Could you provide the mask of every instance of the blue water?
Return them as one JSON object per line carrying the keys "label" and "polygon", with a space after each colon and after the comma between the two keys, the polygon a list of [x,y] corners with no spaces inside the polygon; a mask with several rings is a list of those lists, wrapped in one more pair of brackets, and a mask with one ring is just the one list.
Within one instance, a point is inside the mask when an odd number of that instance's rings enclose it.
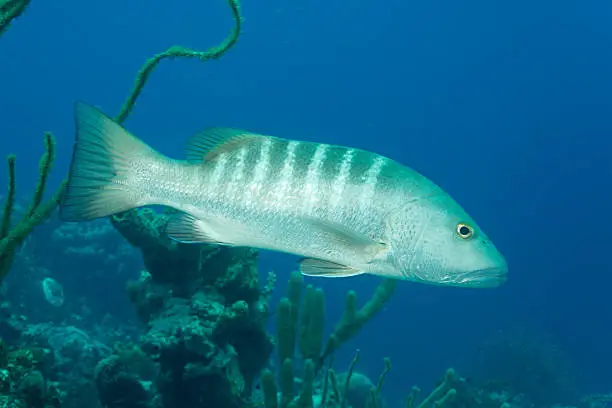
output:
{"label": "blue water", "polygon": [[[394,369],[385,389],[399,398],[414,382],[430,384],[449,366],[465,366],[482,340],[497,330],[528,326],[551,333],[572,357],[584,391],[609,391],[612,387],[609,368],[612,363],[612,332],[610,190],[612,178],[612,3],[600,0],[587,2],[517,1],[322,1],[257,0],[244,3],[245,27],[238,45],[221,60],[204,63],[192,60],[164,61],[153,74],[125,127],[161,151],[180,158],[184,140],[205,126],[231,126],[291,138],[355,146],[387,155],[422,172],[449,192],[473,216],[508,259],[511,279],[500,289],[486,290],[440,288],[402,282],[391,304],[356,339],[343,347],[338,360],[344,363],[358,346],[362,352],[361,368],[375,377],[382,366],[381,357],[391,355]],[[233,25],[225,1],[131,2],[116,0],[93,2],[66,0],[61,3],[36,1],[0,40],[0,154],[17,153],[20,193],[27,193],[33,184],[43,131],[53,130],[58,142],[58,161],[51,182],[56,185],[67,172],[73,140],[73,102],[84,99],[114,116],[119,110],[144,60],[176,43],[202,49],[221,41]],[[352,288],[365,300],[378,279],[360,277],[340,280],[308,280],[327,289],[330,326],[341,313],[345,291]],[[276,269],[281,283],[294,266],[294,258],[268,253],[262,255],[262,271]]]}

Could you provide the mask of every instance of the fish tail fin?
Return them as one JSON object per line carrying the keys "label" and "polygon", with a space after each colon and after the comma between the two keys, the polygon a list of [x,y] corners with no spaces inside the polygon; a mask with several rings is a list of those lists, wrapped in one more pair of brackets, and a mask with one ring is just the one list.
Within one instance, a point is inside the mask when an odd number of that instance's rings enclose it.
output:
{"label": "fish tail fin", "polygon": [[128,132],[120,125],[96,108],[79,101],[75,106],[76,136],[67,187],[61,202],[59,214],[62,221],[85,221],[107,216],[152,203],[143,202],[143,196],[137,192],[141,181],[138,172],[147,171],[146,162],[159,156],[157,152]]}

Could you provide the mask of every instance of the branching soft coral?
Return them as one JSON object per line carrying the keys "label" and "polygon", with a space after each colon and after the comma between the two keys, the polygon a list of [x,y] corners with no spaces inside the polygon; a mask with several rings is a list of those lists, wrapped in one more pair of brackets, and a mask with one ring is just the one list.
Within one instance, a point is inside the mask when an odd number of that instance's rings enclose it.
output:
{"label": "branching soft coral", "polygon": [[55,141],[51,133],[46,133],[44,138],[45,146],[45,151],[40,160],[38,181],[32,201],[27,211],[21,220],[15,225],[11,224],[15,201],[16,185],[15,156],[11,155],[7,158],[9,179],[8,190],[0,222],[0,281],[6,276],[12,265],[16,251],[35,227],[48,218],[59,202],[65,187],[64,182],[49,200],[43,203],[43,200],[49,175],[55,160]]}
{"label": "branching soft coral", "polygon": [[[161,61],[165,59],[186,58],[197,59],[201,61],[206,61],[219,59],[237,43],[241,33],[243,19],[241,13],[241,9],[239,0],[228,0],[234,22],[234,27],[224,41],[217,45],[202,51],[195,50],[185,47],[177,45],[173,46],[162,52],[155,55],[146,61],[138,73],[133,87],[122,107],[119,113],[114,119],[117,123],[121,124],[126,120],[133,110],[135,104],[151,74]],[[138,217],[143,214],[135,209],[111,217],[115,221],[112,225],[123,227],[118,229],[124,235],[129,233],[129,228],[142,229]]]}
{"label": "branching soft coral", "polygon": [[[262,372],[262,388],[264,396],[264,404],[266,408],[313,408],[313,384],[318,374],[322,372],[326,361],[331,358],[338,347],[349,340],[387,304],[395,290],[396,280],[383,280],[370,300],[362,308],[357,308],[357,299],[355,291],[350,291],[347,296],[345,309],[342,318],[323,347],[325,320],[325,297],[322,289],[305,284],[302,275],[298,272],[293,272],[289,280],[287,295],[280,300],[276,313],[276,335],[278,356],[280,367],[276,376],[269,368]],[[301,390],[297,393],[294,386],[296,368],[300,370],[303,378]],[[297,344],[301,358],[296,358],[295,350]],[[301,367],[296,367],[296,360],[302,362]],[[333,370],[328,369],[327,374],[333,376]],[[329,393],[323,391],[323,400]],[[357,356],[353,361],[352,366],[357,362]],[[276,397],[280,390],[280,400]]]}
{"label": "branching soft coral", "polygon": [[5,32],[12,20],[13,20],[22,15],[25,10],[29,4],[31,0],[0,0],[0,36]]}

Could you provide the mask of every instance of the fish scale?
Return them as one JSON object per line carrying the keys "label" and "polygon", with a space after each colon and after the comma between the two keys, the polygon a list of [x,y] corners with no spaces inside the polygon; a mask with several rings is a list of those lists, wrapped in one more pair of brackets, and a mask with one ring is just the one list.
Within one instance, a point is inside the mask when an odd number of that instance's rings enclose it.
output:
{"label": "fish scale", "polygon": [[366,273],[438,285],[478,287],[495,287],[506,281],[507,267],[505,259],[471,217],[445,192],[425,176],[389,158],[357,148],[285,139],[229,128],[208,128],[190,139],[186,152],[187,160],[170,159],[155,151],[98,110],[86,104],[78,103],[76,109],[77,136],[66,194],[60,208],[60,217],[67,221],[82,221],[102,217],[145,205],[164,205],[178,210],[165,229],[171,238],[184,243],[203,243],[234,246],[246,246],[289,253],[303,257],[299,268],[306,276],[347,277]]}

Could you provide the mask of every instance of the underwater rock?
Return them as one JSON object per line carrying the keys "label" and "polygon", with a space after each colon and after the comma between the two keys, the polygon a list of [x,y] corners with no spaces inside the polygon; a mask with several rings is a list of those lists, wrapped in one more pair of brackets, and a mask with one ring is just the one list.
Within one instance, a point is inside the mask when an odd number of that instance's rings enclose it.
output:
{"label": "underwater rock", "polygon": [[[231,344],[222,345],[216,344],[212,336],[215,324],[213,319],[208,319],[192,314],[190,305],[176,302],[167,309],[164,318],[157,319],[152,323],[151,330],[143,337],[143,347],[160,362],[161,375],[157,383],[166,407],[200,406],[205,400],[218,407],[240,407],[240,396],[244,389],[244,378],[239,368],[238,354]],[[214,318],[214,311],[210,316]]]}
{"label": "underwater rock", "polygon": [[136,311],[141,321],[146,323],[156,315],[162,312],[166,301],[172,298],[173,292],[169,286],[153,284],[152,279],[152,275],[147,271],[141,271],[139,280],[133,281],[128,281],[126,285],[126,289],[129,299],[136,307]]}
{"label": "underwater rock", "polygon": [[[258,289],[257,270],[243,265],[231,269],[225,262],[234,258],[224,258],[218,267],[225,267],[228,274],[215,280],[221,285],[196,284],[200,288],[189,297],[177,296],[168,284],[160,284],[153,277],[143,274],[140,281],[131,284],[131,292],[139,310],[139,315],[145,318],[148,330],[142,337],[142,349],[159,364],[160,373],[156,382],[161,404],[166,408],[209,405],[219,408],[238,408],[247,406],[247,397],[258,374],[268,361],[273,348],[272,341],[265,329],[267,315],[267,295]],[[233,300],[248,294],[247,300]],[[255,289],[258,296],[251,295]],[[239,256],[234,262],[241,262]]]}
{"label": "underwater rock", "polygon": [[100,361],[97,365],[95,371],[95,381],[100,402],[106,408],[145,408],[152,397],[144,383],[135,371],[133,366],[130,366],[130,361],[122,355],[112,355]]}
{"label": "underwater rock", "polygon": [[4,349],[6,353],[6,363],[0,370],[0,407],[23,408],[54,408],[60,406],[60,397],[61,393],[56,383],[49,380],[47,374],[49,363],[49,359],[46,351],[37,347],[25,348],[8,348]]}
{"label": "underwater rock", "polygon": [[36,344],[43,348],[44,353],[40,353],[38,358],[43,364],[43,368],[37,367],[45,376],[60,382],[62,393],[62,408],[79,408],[83,406],[89,407],[95,399],[95,384],[93,380],[94,368],[99,361],[112,353],[112,349],[100,341],[93,335],[74,326],[55,326],[48,323],[28,325],[22,334],[22,339],[30,344]]}
{"label": "underwater rock", "polygon": [[46,394],[46,389],[44,377],[39,371],[32,371],[22,379],[19,385],[19,392],[24,398],[28,406],[37,407],[43,407]]}

